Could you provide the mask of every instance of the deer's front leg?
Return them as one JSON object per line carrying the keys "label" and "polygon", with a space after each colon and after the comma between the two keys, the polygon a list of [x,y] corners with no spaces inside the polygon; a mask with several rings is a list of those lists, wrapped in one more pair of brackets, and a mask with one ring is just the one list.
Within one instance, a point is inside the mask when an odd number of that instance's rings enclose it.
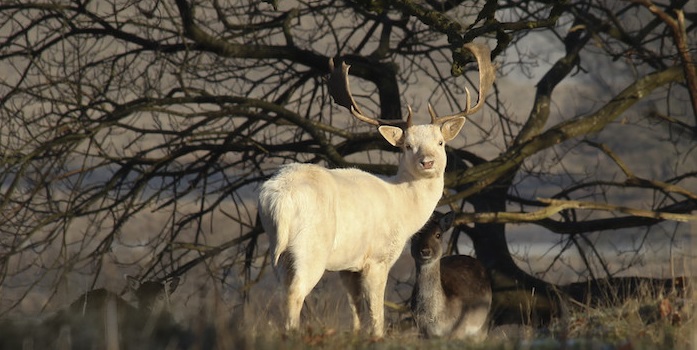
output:
{"label": "deer's front leg", "polygon": [[371,320],[371,328],[373,336],[379,337],[383,337],[385,329],[384,324],[384,299],[388,270],[387,266],[381,265],[376,265],[364,270],[363,275],[363,280],[364,292],[368,301],[370,318]]}

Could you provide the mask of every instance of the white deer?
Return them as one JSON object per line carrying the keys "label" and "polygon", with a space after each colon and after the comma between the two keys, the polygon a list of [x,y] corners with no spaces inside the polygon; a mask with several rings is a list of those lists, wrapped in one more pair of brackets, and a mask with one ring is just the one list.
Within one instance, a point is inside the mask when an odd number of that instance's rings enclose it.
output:
{"label": "white deer", "polygon": [[427,222],[442,195],[446,162],[445,143],[456,137],[465,122],[465,116],[476,112],[483,106],[485,94],[493,83],[494,71],[487,46],[469,43],[463,48],[471,51],[479,66],[480,85],[478,103],[471,108],[469,91],[467,90],[466,110],[451,116],[437,117],[429,103],[431,123],[426,125],[411,125],[412,112],[410,107],[406,123],[401,121],[374,119],[363,114],[351,95],[348,80],[348,65],[334,68],[330,61],[332,72],[329,83],[331,93],[337,103],[348,108],[357,119],[378,127],[380,134],[391,144],[402,149],[397,175],[385,179],[357,169],[328,169],[314,164],[290,164],[281,167],[276,174],[262,185],[259,197],[260,218],[265,231],[269,234],[275,267],[282,263],[287,288],[286,315],[286,330],[296,330],[299,326],[301,309],[305,298],[318,282],[326,270],[339,271],[350,298],[354,332],[360,329],[360,305],[362,295],[367,298],[373,336],[382,337],[384,333],[384,295],[389,271],[402,252],[408,240]]}

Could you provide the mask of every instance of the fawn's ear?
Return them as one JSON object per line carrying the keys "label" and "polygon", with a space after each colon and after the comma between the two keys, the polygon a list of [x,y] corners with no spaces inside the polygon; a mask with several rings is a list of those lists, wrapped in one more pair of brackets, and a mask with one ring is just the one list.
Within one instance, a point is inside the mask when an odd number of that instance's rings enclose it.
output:
{"label": "fawn's ear", "polygon": [[394,146],[399,147],[401,146],[403,139],[404,131],[399,127],[388,125],[383,125],[378,128],[378,130],[380,133],[388,142]]}
{"label": "fawn's ear", "polygon": [[139,280],[138,279],[134,277],[129,275],[126,275],[124,276],[127,281],[129,287],[132,291],[136,291],[140,288],[141,284]]}
{"label": "fawn's ear", "polygon": [[444,232],[451,228],[454,222],[455,216],[455,212],[451,211],[443,216],[439,221],[438,223],[442,231]]}
{"label": "fawn's ear", "polygon": [[178,277],[173,277],[171,278],[166,280],[165,283],[167,286],[167,294],[169,295],[173,293],[176,289],[178,286],[180,282],[180,278]]}

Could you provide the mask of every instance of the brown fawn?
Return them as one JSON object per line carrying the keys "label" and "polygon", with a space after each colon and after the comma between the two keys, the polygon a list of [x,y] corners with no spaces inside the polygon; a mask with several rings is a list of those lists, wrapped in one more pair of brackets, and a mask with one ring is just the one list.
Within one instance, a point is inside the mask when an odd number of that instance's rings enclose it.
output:
{"label": "brown fawn", "polygon": [[432,218],[411,240],[411,252],[416,264],[416,282],[412,296],[411,308],[421,336],[430,337],[468,338],[480,341],[486,334],[486,324],[492,301],[491,281],[483,265],[475,258],[463,255],[444,256],[441,241],[441,235],[453,225],[454,213],[443,214],[435,211]]}
{"label": "brown fawn", "polygon": [[170,296],[176,289],[180,281],[177,277],[169,279],[163,282],[155,281],[148,281],[142,282],[131,276],[126,276],[130,291],[136,296],[137,306],[133,306],[118,295],[104,288],[94,289],[83,294],[67,308],[60,311],[44,323],[44,327],[49,333],[42,336],[39,344],[61,348],[90,349],[90,348],[119,349],[124,342],[147,338],[153,335],[157,328],[171,326],[173,321],[170,311]]}

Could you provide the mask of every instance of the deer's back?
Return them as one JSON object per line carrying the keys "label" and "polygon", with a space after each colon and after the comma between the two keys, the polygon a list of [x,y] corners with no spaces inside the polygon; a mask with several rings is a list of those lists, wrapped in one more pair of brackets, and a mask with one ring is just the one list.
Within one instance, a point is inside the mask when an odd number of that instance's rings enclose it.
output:
{"label": "deer's back", "polygon": [[[293,246],[297,254],[312,250],[307,245],[321,247],[329,252],[326,264],[327,270],[341,270],[361,268],[370,259],[393,262],[401,251],[407,239],[426,222],[437,200],[427,206],[421,198],[403,189],[408,187],[357,169],[327,169],[313,164],[289,164],[279,169],[278,173],[262,185],[259,199],[262,221],[266,230],[280,247],[276,253],[280,255],[288,246]],[[375,256],[366,256],[367,244],[375,248]],[[414,206],[394,210],[395,203],[405,206]],[[442,185],[436,194],[439,199],[442,189]]]}
{"label": "deer's back", "polygon": [[98,289],[92,290],[82,295],[70,305],[67,311],[70,313],[71,317],[97,317],[104,316],[105,312],[109,312],[109,304],[114,305],[120,320],[130,314],[135,313],[137,309],[124,300],[118,295],[103,288]]}
{"label": "deer's back", "polygon": [[474,337],[478,340],[485,334],[484,330],[492,300],[492,296],[490,279],[486,270],[480,262],[474,258],[462,255],[442,257],[437,263],[439,267],[422,267],[412,298],[412,309],[419,328],[423,336],[430,337],[444,336],[456,338]]}
{"label": "deer's back", "polygon": [[487,272],[483,265],[476,259],[472,257],[464,255],[454,255],[444,257],[440,260],[441,268],[441,280],[444,292],[447,297],[451,298],[455,297],[466,302],[472,302],[480,300],[491,300],[491,283]]}

